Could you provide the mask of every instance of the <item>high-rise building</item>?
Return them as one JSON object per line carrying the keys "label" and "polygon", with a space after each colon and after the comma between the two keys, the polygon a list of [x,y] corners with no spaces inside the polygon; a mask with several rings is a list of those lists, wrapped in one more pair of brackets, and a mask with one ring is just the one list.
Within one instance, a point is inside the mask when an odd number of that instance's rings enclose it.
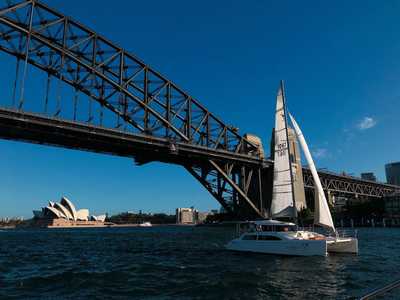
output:
{"label": "high-rise building", "polygon": [[369,172],[365,173],[361,173],[361,179],[372,181],[376,181],[376,176],[373,174],[375,173]]}
{"label": "high-rise building", "polygon": [[400,162],[395,162],[387,164],[386,163],[385,167],[387,183],[389,184],[398,185],[400,186]]}
{"label": "high-rise building", "polygon": [[[292,128],[288,128],[288,135],[290,151],[290,160],[292,164],[293,175],[294,197],[295,195],[296,206],[299,211],[302,209],[307,207],[305,198],[305,194],[303,178],[301,159],[301,155],[299,146],[295,132]],[[275,147],[274,143],[275,141],[274,129],[272,133],[271,144],[271,159],[274,159]]]}

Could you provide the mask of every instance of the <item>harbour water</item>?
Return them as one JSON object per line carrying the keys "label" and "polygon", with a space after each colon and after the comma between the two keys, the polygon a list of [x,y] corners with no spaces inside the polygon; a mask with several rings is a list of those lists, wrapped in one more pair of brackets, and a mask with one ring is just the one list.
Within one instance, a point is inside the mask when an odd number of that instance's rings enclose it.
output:
{"label": "harbour water", "polygon": [[[358,297],[373,289],[400,278],[400,228],[363,228],[358,231],[360,253],[358,256],[348,255],[333,255],[326,257],[284,257],[269,255],[257,255],[233,253],[224,250],[223,245],[233,237],[233,230],[228,228],[184,227],[166,226],[168,227],[136,228],[60,229],[36,230],[0,230],[0,299],[82,299],[218,299],[346,299]],[[400,299],[400,290],[385,295],[385,299]]]}

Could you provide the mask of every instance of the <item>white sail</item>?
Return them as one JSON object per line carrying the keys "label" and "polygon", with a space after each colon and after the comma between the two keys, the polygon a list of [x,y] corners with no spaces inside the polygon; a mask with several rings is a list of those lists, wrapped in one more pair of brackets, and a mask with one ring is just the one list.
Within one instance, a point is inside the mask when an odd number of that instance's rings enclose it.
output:
{"label": "white sail", "polygon": [[282,87],[281,86],[277,94],[276,113],[274,139],[274,164],[273,187],[273,191],[271,207],[271,218],[288,217],[294,217],[295,215],[293,200],[293,189],[291,171],[288,148],[289,142],[288,143],[286,116]]}
{"label": "white sail", "polygon": [[292,123],[296,133],[298,139],[300,143],[304,153],[314,180],[316,191],[319,197],[315,197],[315,210],[314,223],[321,226],[327,227],[335,231],[335,229],[332,218],[326,198],[314,163],[308,147],[303,135],[297,123],[291,114],[289,114]]}

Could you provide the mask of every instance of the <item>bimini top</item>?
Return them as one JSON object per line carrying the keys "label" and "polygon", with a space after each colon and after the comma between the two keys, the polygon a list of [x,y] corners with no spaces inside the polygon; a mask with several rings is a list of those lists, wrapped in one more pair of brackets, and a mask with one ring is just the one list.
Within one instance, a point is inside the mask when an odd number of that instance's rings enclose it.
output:
{"label": "bimini top", "polygon": [[279,226],[295,226],[296,224],[289,222],[284,222],[276,220],[269,219],[267,220],[262,220],[252,221],[251,223],[258,225],[262,225]]}

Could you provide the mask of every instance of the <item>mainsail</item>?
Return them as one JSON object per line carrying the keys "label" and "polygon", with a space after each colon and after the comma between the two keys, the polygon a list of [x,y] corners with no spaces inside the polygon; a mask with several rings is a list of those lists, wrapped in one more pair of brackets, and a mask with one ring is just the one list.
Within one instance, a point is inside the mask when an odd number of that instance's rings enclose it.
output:
{"label": "mainsail", "polygon": [[277,95],[274,138],[274,166],[273,187],[273,191],[271,207],[271,218],[290,217],[296,217],[296,211],[294,208],[294,201],[291,168],[291,164],[289,156],[289,145],[287,127],[287,123],[282,83]]}
{"label": "mainsail", "polygon": [[304,153],[313,177],[316,190],[318,197],[315,197],[316,201],[315,202],[314,223],[321,226],[327,227],[335,231],[335,229],[332,218],[326,198],[314,163],[308,147],[303,135],[297,123],[291,114],[289,114],[292,123],[296,133],[297,138],[300,143]]}

